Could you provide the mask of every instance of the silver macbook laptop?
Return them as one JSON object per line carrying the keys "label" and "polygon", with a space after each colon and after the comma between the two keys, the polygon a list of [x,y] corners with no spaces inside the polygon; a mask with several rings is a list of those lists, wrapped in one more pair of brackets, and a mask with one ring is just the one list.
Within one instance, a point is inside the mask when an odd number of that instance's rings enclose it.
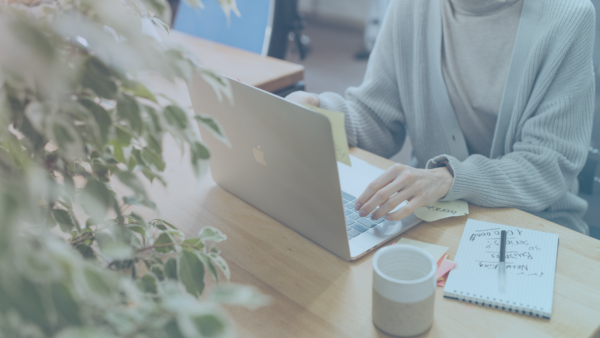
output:
{"label": "silver macbook laptop", "polygon": [[211,153],[210,167],[213,178],[218,185],[343,259],[348,261],[356,259],[378,247],[388,240],[418,224],[420,220],[413,215],[396,222],[380,220],[372,221],[369,216],[362,218],[353,210],[356,199],[369,183],[384,171],[352,156],[352,167],[336,162],[330,122],[326,117],[274,95],[243,83],[230,79],[234,103],[226,99],[220,101],[211,86],[196,75],[189,90],[195,112],[212,116],[220,122],[231,144],[225,144],[204,129],[200,128],[202,138],[209,146]]}

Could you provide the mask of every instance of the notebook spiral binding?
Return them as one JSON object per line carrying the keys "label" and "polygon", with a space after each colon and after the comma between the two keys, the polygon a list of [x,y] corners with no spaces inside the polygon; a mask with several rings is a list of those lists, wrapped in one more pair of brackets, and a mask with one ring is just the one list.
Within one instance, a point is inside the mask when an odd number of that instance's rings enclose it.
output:
{"label": "notebook spiral binding", "polygon": [[514,313],[529,315],[529,316],[547,319],[550,319],[550,314],[543,311],[521,306],[507,302],[488,300],[483,300],[480,298],[463,294],[462,292],[456,293],[448,292],[444,292],[444,297],[453,299],[468,303],[482,306],[506,311]]}

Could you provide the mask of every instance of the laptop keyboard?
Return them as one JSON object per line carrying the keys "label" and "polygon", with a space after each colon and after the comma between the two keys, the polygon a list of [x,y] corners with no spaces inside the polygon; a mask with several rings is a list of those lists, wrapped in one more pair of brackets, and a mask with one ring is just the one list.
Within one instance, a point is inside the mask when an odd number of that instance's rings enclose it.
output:
{"label": "laptop keyboard", "polygon": [[374,221],[370,219],[370,214],[365,217],[360,217],[358,213],[354,208],[356,202],[356,198],[349,194],[342,191],[342,196],[344,204],[344,210],[346,218],[346,224],[348,236],[348,239],[351,240],[356,237],[372,228],[381,223],[386,219],[383,218]]}

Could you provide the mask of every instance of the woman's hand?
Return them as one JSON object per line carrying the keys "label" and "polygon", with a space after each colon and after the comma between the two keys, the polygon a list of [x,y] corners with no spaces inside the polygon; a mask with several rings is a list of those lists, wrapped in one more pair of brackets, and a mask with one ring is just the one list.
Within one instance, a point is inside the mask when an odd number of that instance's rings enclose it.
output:
{"label": "woman's hand", "polygon": [[[430,169],[417,169],[401,164],[395,164],[369,185],[357,200],[355,207],[362,218],[372,212],[371,218],[375,220],[383,217],[387,220],[400,220],[408,216],[417,209],[435,202],[448,194],[453,181],[453,176],[446,167]],[[403,208],[393,213],[388,213],[405,201],[409,201]],[[373,212],[378,207],[380,208]]]}
{"label": "woman's hand", "polygon": [[320,102],[318,97],[316,94],[310,93],[303,91],[296,91],[286,96],[285,99],[299,104],[302,105],[307,105],[305,104],[311,105],[317,107],[319,107]]}

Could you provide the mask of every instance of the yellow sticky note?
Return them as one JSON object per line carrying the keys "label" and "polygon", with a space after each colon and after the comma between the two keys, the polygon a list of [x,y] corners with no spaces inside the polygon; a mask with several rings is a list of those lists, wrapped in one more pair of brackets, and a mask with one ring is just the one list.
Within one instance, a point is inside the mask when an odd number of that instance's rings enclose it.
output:
{"label": "yellow sticky note", "polygon": [[402,238],[395,244],[403,244],[412,245],[423,249],[432,255],[434,262],[438,262],[442,256],[446,253],[449,248],[447,247],[426,243],[406,238]]}
{"label": "yellow sticky note", "polygon": [[445,218],[465,215],[469,213],[468,208],[468,203],[461,200],[449,202],[441,202],[439,201],[429,205],[417,209],[414,213],[417,217],[425,221],[430,222]]}
{"label": "yellow sticky note", "polygon": [[345,128],[344,120],[345,118],[344,114],[340,112],[327,110],[325,109],[309,105],[305,105],[310,109],[325,116],[329,119],[331,125],[335,151],[336,156],[336,160],[349,166],[351,165],[349,154],[349,150]]}

